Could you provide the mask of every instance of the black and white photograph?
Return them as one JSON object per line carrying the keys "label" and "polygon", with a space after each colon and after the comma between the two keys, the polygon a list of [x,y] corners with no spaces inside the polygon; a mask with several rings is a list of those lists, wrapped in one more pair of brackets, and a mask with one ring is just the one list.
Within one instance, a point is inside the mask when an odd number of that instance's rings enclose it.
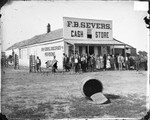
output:
{"label": "black and white photograph", "polygon": [[122,1],[118,0],[98,1],[93,0],[81,1],[65,1],[53,0],[51,1],[8,1],[1,9],[1,38],[1,109],[0,113],[8,120],[42,120],[63,119],[67,120],[74,119],[90,120],[97,119],[108,119],[115,120],[119,119],[123,120],[128,119],[150,120],[148,111],[150,107],[149,91],[150,93],[149,80],[149,41],[150,31],[149,5],[150,3],[146,1]]}

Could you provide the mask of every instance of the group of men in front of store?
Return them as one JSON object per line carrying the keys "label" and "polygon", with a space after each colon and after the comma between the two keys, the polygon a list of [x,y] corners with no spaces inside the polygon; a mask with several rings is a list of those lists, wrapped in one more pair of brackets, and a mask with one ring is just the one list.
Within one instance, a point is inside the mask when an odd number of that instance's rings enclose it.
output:
{"label": "group of men in front of store", "polygon": [[[138,55],[134,57],[133,56],[129,56],[123,57],[121,54],[117,55],[109,55],[104,54],[104,56],[100,55],[95,56],[94,54],[88,56],[87,54],[79,55],[77,52],[75,55],[73,54],[70,56],[68,57],[64,52],[63,57],[63,67],[65,71],[67,71],[74,70],[76,73],[81,71],[84,72],[90,71],[92,72],[98,70],[131,70],[129,69],[137,70],[137,71],[143,67],[146,71],[147,69],[147,58],[142,57]],[[34,61],[31,66],[33,66],[34,70],[34,71],[41,72],[41,61],[39,57],[37,55],[37,57]],[[56,56],[54,56],[54,59],[50,62],[46,61],[47,68],[51,66],[53,72],[56,72],[57,67],[57,63]],[[3,62],[4,61],[0,62],[3,63]],[[2,65],[3,67],[3,64]]]}
{"label": "group of men in front of store", "polygon": [[71,69],[75,71],[76,72],[82,71],[83,72],[91,71],[92,72],[98,70],[125,70],[136,69],[138,71],[140,68],[140,58],[138,54],[136,57],[126,56],[125,58],[124,56],[120,54],[118,55],[109,55],[104,54],[104,56],[100,55],[95,56],[94,54],[88,56],[87,54],[80,55],[76,53],[74,56],[72,53],[72,55],[68,57],[66,54],[63,54],[64,58],[63,59],[63,67],[66,71],[70,71]]}

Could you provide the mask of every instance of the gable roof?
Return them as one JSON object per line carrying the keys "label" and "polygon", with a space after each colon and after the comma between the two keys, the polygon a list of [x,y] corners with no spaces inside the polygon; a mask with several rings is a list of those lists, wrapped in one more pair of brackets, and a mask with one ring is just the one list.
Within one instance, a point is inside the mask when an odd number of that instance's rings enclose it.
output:
{"label": "gable roof", "polygon": [[[63,38],[63,28],[59,29],[52,31],[51,32],[39,35],[37,35],[29,39],[19,42],[16,43],[7,49],[7,50],[11,50],[17,48],[19,48],[27,46],[36,44],[46,42],[57,40]],[[133,47],[120,41],[115,39],[116,38],[112,38],[114,39],[106,42],[109,42],[109,44],[125,45],[127,45],[132,48],[133,48]]]}
{"label": "gable roof", "polygon": [[16,49],[14,48],[19,48],[30,45],[41,43],[55,40],[63,38],[63,29],[61,29],[63,28],[52,31],[51,32],[39,35],[37,35],[29,39],[19,42],[16,43],[8,48],[7,50]]}

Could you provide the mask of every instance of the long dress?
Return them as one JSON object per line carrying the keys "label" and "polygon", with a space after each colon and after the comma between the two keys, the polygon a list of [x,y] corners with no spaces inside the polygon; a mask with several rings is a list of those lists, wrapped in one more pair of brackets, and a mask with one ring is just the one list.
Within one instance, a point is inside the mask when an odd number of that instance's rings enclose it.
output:
{"label": "long dress", "polygon": [[107,69],[110,69],[111,68],[110,61],[111,60],[107,59],[106,66]]}
{"label": "long dress", "polygon": [[104,66],[104,61],[102,56],[100,56],[100,68],[103,68]]}
{"label": "long dress", "polygon": [[96,69],[100,69],[100,57],[97,57],[96,60]]}

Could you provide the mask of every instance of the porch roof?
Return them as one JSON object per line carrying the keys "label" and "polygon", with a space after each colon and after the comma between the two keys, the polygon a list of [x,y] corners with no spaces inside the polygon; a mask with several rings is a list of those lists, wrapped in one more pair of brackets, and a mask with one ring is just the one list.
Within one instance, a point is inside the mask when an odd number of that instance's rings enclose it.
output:
{"label": "porch roof", "polygon": [[65,39],[64,41],[70,44],[75,45],[117,45],[121,46],[119,45],[125,46],[126,44],[119,41],[113,40],[115,39],[111,40],[75,40],[71,39],[73,40],[69,39],[70,40]]}

